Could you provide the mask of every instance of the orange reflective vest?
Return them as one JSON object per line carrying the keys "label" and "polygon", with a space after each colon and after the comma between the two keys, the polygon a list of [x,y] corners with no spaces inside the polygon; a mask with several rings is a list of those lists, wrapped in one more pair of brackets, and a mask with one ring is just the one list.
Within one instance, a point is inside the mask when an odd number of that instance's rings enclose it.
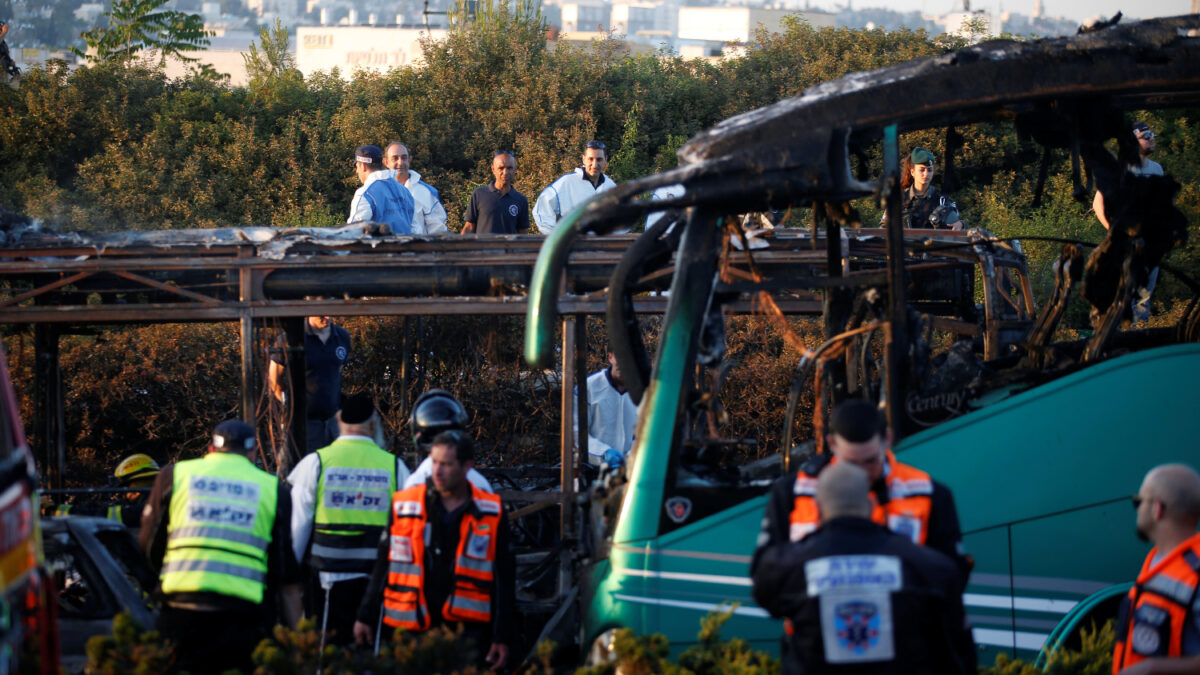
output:
{"label": "orange reflective vest", "polygon": [[[390,530],[389,569],[383,604],[383,622],[390,626],[421,632],[430,627],[430,617],[425,596],[425,574],[428,521],[427,485],[421,484],[395,493],[392,502],[393,517]],[[501,498],[471,485],[473,503],[466,508],[461,520],[454,569],[454,588],[440,611],[445,621],[490,622],[495,572],[497,536],[502,515]]]}
{"label": "orange reflective vest", "polygon": [[1113,661],[1113,674],[1148,658],[1181,657],[1183,632],[1200,585],[1200,534],[1195,534],[1152,566],[1158,548],[1153,549],[1145,559],[1141,572],[1122,605],[1116,626],[1117,638]]}
{"label": "orange reflective vest", "polygon": [[[886,526],[894,532],[910,537],[914,543],[923,545],[926,540],[932,504],[933,482],[928,473],[897,461],[889,449],[886,453],[886,483],[888,491],[888,503],[880,505],[873,491],[870,495],[873,506],[871,518],[875,523]],[[799,470],[794,485],[794,503],[790,517],[789,540],[798,541],[819,526],[819,512],[816,500],[817,478]],[[837,462],[835,457],[830,464]]]}

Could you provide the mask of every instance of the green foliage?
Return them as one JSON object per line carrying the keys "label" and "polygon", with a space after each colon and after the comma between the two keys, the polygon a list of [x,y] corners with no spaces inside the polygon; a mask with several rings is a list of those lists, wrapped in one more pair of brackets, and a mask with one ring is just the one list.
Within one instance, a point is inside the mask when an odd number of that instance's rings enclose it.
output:
{"label": "green foliage", "polygon": [[[414,154],[414,167],[440,191],[455,231],[472,190],[491,178],[488,165],[495,149],[514,148],[518,157],[517,188],[532,199],[548,182],[577,165],[583,144],[595,138],[608,143],[613,175],[622,181],[676,165],[674,151],[689,137],[722,119],[855,69],[880,66],[944,49],[921,34],[818,30],[793,20],[780,35],[763,35],[746,57],[715,64],[662,53],[626,57],[615,39],[577,48],[560,43],[550,48],[537,4],[492,2],[477,3],[472,21],[461,4],[454,28],[444,40],[425,40],[421,67],[396,69],[384,75],[359,72],[347,81],[332,73],[304,77],[296,70],[282,25],[264,30],[245,58],[250,80],[246,87],[230,87],[202,69],[179,81],[166,82],[160,71],[128,58],[134,39],[116,31],[116,23],[94,35],[111,43],[112,63],[99,62],[70,73],[65,66],[29,72],[20,90],[0,91],[0,204],[70,229],[105,230],[253,225],[322,226],[342,223],[356,183],[345,161],[356,145],[402,139]],[[113,11],[130,20],[160,15],[119,4]]]}
{"label": "green foliage", "polygon": [[654,673],[663,673],[667,675],[678,675],[680,671],[677,665],[669,662],[668,657],[670,650],[668,639],[661,634],[637,635],[630,629],[622,628],[616,631],[613,643],[614,661],[577,670],[575,675],[614,675],[627,673],[631,675],[648,675]]}
{"label": "green foliage", "polygon": [[[371,650],[326,645],[324,652],[320,651],[320,634],[315,619],[303,619],[296,631],[277,624],[271,638],[264,639],[253,651],[252,660],[255,675],[299,675],[321,672],[331,675],[348,675],[365,672],[388,673],[395,675],[422,675],[436,672],[448,675],[472,675],[479,672],[474,665],[475,653],[465,648],[462,635],[443,627],[417,635],[398,630],[376,656]],[[87,675],[154,675],[168,671],[174,659],[171,645],[156,631],[145,632],[125,611],[114,618],[112,636],[94,636],[87,643]]]}
{"label": "green foliage", "polygon": [[630,110],[627,116],[619,147],[620,151],[614,154],[608,167],[608,172],[616,182],[624,182],[649,172],[650,162],[643,149],[639,147],[639,120],[641,113],[641,104],[635,103]]}
{"label": "green foliage", "polygon": [[[105,15],[109,23],[80,34],[88,47],[96,51],[96,58],[102,61],[128,62],[145,50],[158,50],[160,63],[164,64],[169,56],[185,61],[195,61],[195,57],[187,57],[181,52],[208,47],[210,33],[205,30],[201,16],[162,8],[169,0],[114,0]],[[72,51],[81,57],[86,55],[84,51],[72,46]]]}
{"label": "green foliage", "polygon": [[719,633],[721,628],[732,615],[738,604],[723,612],[711,612],[701,620],[701,629],[698,635],[698,643],[689,647],[680,656],[678,661],[683,671],[700,675],[751,674],[772,675],[780,671],[780,663],[762,652],[752,650],[744,640],[737,638],[727,641],[721,641]]}
{"label": "green foliage", "polygon": [[96,635],[89,639],[86,645],[87,664],[84,672],[88,675],[150,675],[167,672],[174,660],[172,648],[157,631],[144,631],[142,626],[132,619],[127,611],[114,616],[112,636]]}
{"label": "green foliage", "polygon": [[978,675],[1106,675],[1112,671],[1112,659],[1115,640],[1114,622],[1110,620],[1100,627],[1083,628],[1080,633],[1081,647],[1078,651],[1065,648],[1061,648],[1051,653],[1043,670],[1018,659],[1013,659],[1006,653],[998,654],[994,666],[980,669]]}
{"label": "green foliage", "polygon": [[732,616],[737,604],[726,610],[711,612],[702,619],[697,643],[689,647],[679,655],[677,663],[669,660],[670,646],[666,637],[660,634],[640,636],[625,628],[616,631],[614,645],[615,660],[598,666],[577,669],[576,675],[656,674],[675,675],[773,675],[780,672],[780,663],[764,653],[752,650],[743,639],[721,641],[719,632],[724,623]]}
{"label": "green foliage", "polygon": [[263,26],[259,28],[261,47],[251,43],[248,52],[242,54],[251,90],[260,90],[276,79],[282,77],[294,77],[299,75],[289,43],[289,32],[278,18],[273,27]]}

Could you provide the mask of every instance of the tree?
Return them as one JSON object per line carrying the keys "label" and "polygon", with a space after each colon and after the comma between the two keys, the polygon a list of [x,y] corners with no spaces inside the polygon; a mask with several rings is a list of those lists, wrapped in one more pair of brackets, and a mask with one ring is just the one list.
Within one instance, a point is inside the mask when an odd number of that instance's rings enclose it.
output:
{"label": "tree", "polygon": [[[198,60],[184,55],[182,51],[208,47],[210,32],[204,30],[202,16],[171,10],[161,10],[168,0],[114,0],[110,10],[104,14],[108,19],[108,26],[102,26],[80,34],[89,48],[94,49],[99,60],[127,62],[143,50],[159,50],[162,65],[169,55],[186,62]],[[81,50],[73,46],[71,51],[80,56],[88,56]]]}
{"label": "tree", "polygon": [[251,84],[251,89],[258,89],[274,78],[286,75],[299,75],[295,62],[295,58],[290,48],[288,29],[282,25],[280,20],[276,18],[274,26],[270,28],[263,26],[259,28],[261,45],[261,49],[252,42],[247,53],[243,53],[245,68]]}

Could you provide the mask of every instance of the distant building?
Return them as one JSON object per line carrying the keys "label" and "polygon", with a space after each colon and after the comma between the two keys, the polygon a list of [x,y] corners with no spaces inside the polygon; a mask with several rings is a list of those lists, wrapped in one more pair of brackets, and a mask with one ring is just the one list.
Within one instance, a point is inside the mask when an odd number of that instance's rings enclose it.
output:
{"label": "distant building", "polygon": [[677,30],[678,18],[678,7],[660,2],[617,2],[612,5],[611,18],[611,31],[624,36],[630,41],[656,45],[664,42],[670,43]]}
{"label": "distant building", "polygon": [[260,18],[269,19],[280,18],[285,24],[294,22],[305,8],[302,0],[244,0],[247,9]]}
{"label": "distant building", "polygon": [[419,66],[424,58],[420,41],[426,34],[435,39],[443,39],[448,32],[443,29],[436,29],[359,26],[309,26],[297,28],[296,43],[296,60],[298,69],[307,77],[319,71],[329,71],[336,67],[344,77],[350,77],[357,68],[382,73],[397,67]]}
{"label": "distant building", "polygon": [[10,54],[16,64],[23,72],[35,67],[45,69],[50,60],[61,60],[66,62],[69,69],[73,71],[79,64],[79,59],[72,53],[65,49],[54,49],[31,47],[14,48],[10,48]]}
{"label": "distant building", "polygon": [[73,13],[74,17],[84,22],[89,25],[95,25],[105,9],[105,5],[100,3],[82,3]]}
{"label": "distant building", "polygon": [[1004,23],[1003,17],[995,16],[983,11],[975,11],[973,12],[958,12],[950,13],[934,19],[947,33],[971,39],[989,39],[999,37],[1002,31]]}
{"label": "distant building", "polygon": [[182,52],[186,57],[198,59],[194,62],[184,63],[176,59],[168,59],[166,66],[166,75],[171,78],[185,77],[190,69],[199,65],[207,65],[217,72],[229,76],[229,83],[234,86],[245,86],[248,81],[243,54],[248,52],[250,45],[260,40],[260,36],[257,31],[216,29],[207,49]]}
{"label": "distant building", "polygon": [[600,0],[584,0],[580,2],[565,2],[561,4],[561,30],[568,32],[607,32],[612,30],[612,6]]}
{"label": "distant building", "polygon": [[694,46],[696,42],[728,43],[732,42],[749,43],[754,41],[756,32],[760,26],[770,32],[783,32],[783,18],[790,16],[802,18],[815,28],[834,27],[835,15],[823,12],[800,12],[791,10],[742,7],[679,7],[677,36],[682,47],[689,44]]}

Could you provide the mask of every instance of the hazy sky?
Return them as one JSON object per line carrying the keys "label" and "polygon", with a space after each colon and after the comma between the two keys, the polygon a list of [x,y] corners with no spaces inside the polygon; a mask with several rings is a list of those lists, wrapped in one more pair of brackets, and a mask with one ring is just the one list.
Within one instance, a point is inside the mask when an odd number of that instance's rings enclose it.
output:
{"label": "hazy sky", "polygon": [[[1044,13],[1048,16],[1064,16],[1080,22],[1098,14],[1108,17],[1122,10],[1126,17],[1146,18],[1186,14],[1191,11],[1191,0],[1043,0]],[[854,8],[883,7],[900,11],[920,10],[931,13],[942,13],[961,10],[963,0],[850,0]],[[979,9],[1009,11],[1031,16],[1035,0],[971,0],[971,9]]]}

